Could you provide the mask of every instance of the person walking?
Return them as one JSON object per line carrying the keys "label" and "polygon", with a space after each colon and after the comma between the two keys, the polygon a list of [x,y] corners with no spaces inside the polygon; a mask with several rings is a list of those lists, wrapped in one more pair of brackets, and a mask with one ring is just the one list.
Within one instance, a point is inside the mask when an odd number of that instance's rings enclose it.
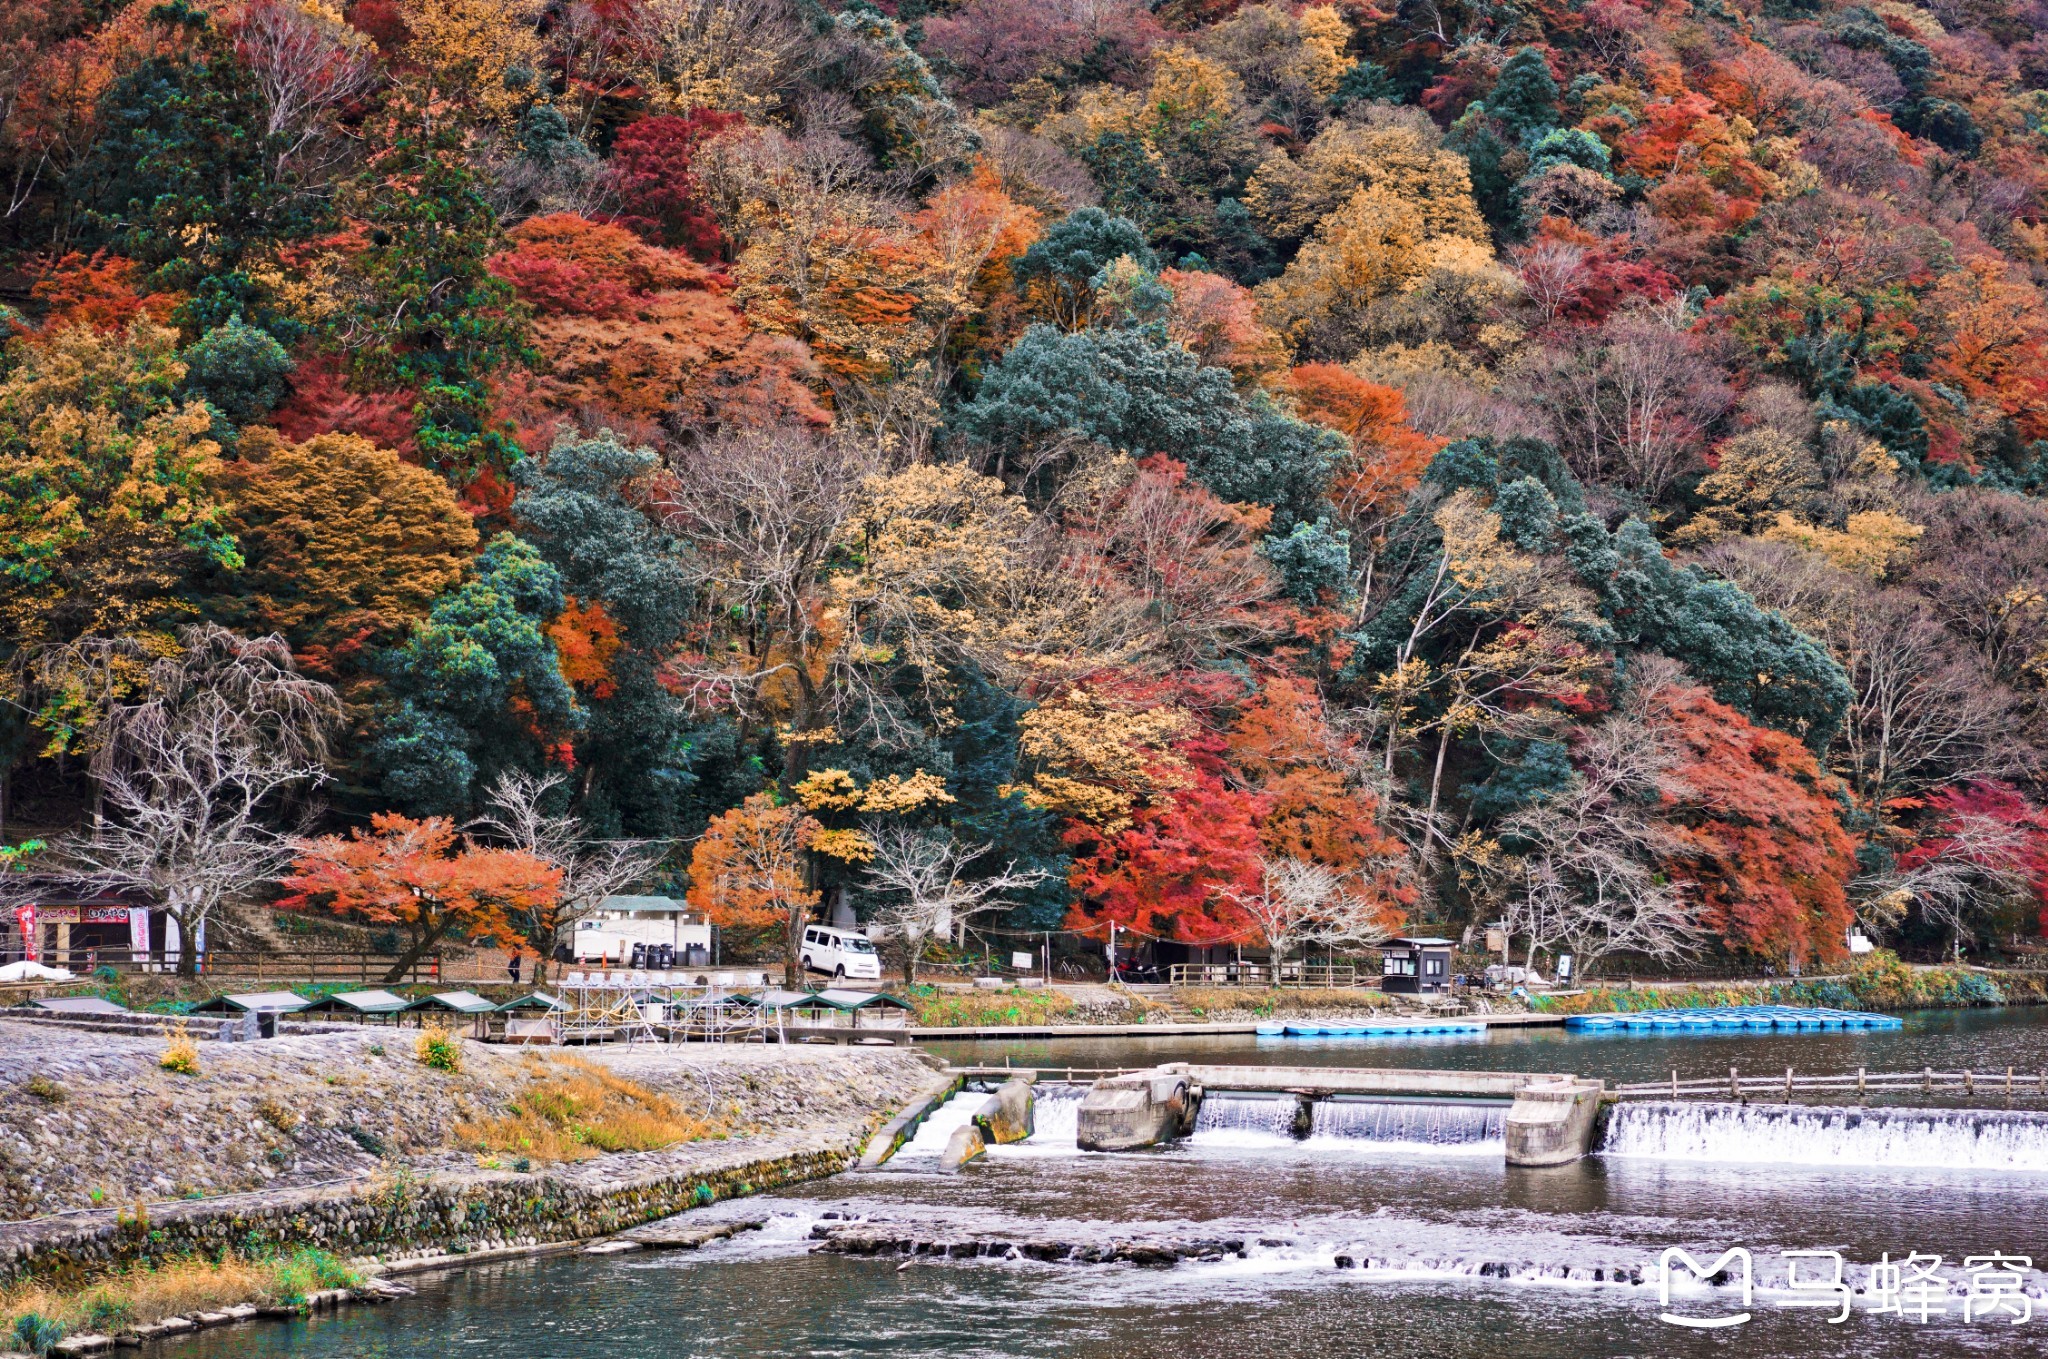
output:
{"label": "person walking", "polygon": [[521,978],[522,956],[515,951],[510,958],[507,969],[511,982],[515,986],[519,984]]}

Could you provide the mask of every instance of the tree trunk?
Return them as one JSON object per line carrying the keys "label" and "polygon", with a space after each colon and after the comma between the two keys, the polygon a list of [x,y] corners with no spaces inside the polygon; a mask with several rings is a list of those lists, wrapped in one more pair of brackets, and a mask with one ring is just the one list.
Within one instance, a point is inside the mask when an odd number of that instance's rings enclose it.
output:
{"label": "tree trunk", "polygon": [[798,990],[801,977],[800,942],[807,919],[806,913],[801,906],[790,904],[789,924],[785,937],[784,970],[784,985],[787,990]]}
{"label": "tree trunk", "polygon": [[179,930],[179,954],[176,973],[182,981],[196,978],[198,971],[197,930],[183,917],[172,913],[172,918]]}
{"label": "tree trunk", "polygon": [[400,956],[392,968],[383,979],[383,984],[390,985],[403,982],[406,974],[443,936],[450,922],[444,919],[415,935],[414,940]]}
{"label": "tree trunk", "polygon": [[1439,838],[1437,830],[1437,816],[1441,783],[1445,766],[1448,747],[1451,740],[1451,726],[1446,720],[1441,732],[1439,745],[1435,758],[1429,797],[1426,832],[1432,839]]}

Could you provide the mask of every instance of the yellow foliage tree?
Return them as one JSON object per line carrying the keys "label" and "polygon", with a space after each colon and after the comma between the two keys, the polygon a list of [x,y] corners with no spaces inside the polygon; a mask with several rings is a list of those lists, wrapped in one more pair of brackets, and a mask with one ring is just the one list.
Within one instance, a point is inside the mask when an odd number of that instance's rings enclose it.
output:
{"label": "yellow foliage tree", "polygon": [[186,367],[177,358],[177,333],[137,318],[124,334],[103,334],[81,325],[10,347],[11,368],[0,382],[0,601],[0,633],[11,651],[83,638],[164,633],[192,610],[183,597],[191,574],[207,560],[229,568],[240,564],[213,481],[221,450],[209,436],[213,420],[203,403],[176,398]]}
{"label": "yellow foliage tree", "polygon": [[1763,533],[1764,539],[1788,543],[1821,554],[1838,567],[1875,580],[1884,580],[1895,568],[1910,560],[1924,529],[1891,511],[1877,510],[1850,514],[1842,531],[1801,522],[1789,513],[1780,512],[1774,525]]}
{"label": "yellow foliage tree", "polygon": [[1089,823],[1107,837],[1129,826],[1131,811],[1141,799],[1171,791],[1185,784],[1187,765],[1171,744],[1193,729],[1193,718],[1177,705],[1134,705],[1096,688],[1081,685],[1034,708],[1019,720],[1019,754],[1039,767],[1024,791],[1030,804]]}
{"label": "yellow foliage tree", "polygon": [[282,633],[305,664],[327,671],[336,646],[396,641],[410,620],[424,616],[435,597],[460,581],[477,548],[479,533],[442,476],[412,465],[359,435],[329,433],[293,445],[265,426],[245,431],[235,460],[222,464],[215,480],[234,506],[227,522],[246,560],[211,605],[216,618],[243,631]]}
{"label": "yellow foliage tree", "polygon": [[1258,290],[1267,320],[1300,350],[1322,353],[1355,349],[1361,312],[1372,301],[1400,290],[1421,277],[1429,263],[1427,224],[1418,205],[1386,187],[1361,187],[1323,221],[1281,277],[1262,285]]}
{"label": "yellow foliage tree", "polygon": [[1437,147],[1432,138],[1405,124],[1336,124],[1319,134],[1298,158],[1277,150],[1263,162],[1246,187],[1245,203],[1268,234],[1283,240],[1299,240],[1361,189],[1380,188],[1416,209],[1424,238],[1459,237],[1481,244],[1490,238],[1472,193],[1469,166],[1464,157]]}
{"label": "yellow foliage tree", "polygon": [[1803,442],[1778,430],[1761,428],[1730,438],[1716,449],[1716,466],[1699,484],[1697,493],[1707,506],[1677,537],[1682,541],[1706,541],[1726,533],[1759,532],[1776,524],[1782,512],[1801,520],[1810,519],[1812,503],[1822,488],[1821,467]]}
{"label": "yellow foliage tree", "polygon": [[413,88],[416,103],[429,122],[439,122],[448,111],[470,111],[494,122],[507,122],[532,99],[541,64],[542,44],[536,28],[543,7],[539,0],[405,0],[400,11],[410,35],[404,81]]}

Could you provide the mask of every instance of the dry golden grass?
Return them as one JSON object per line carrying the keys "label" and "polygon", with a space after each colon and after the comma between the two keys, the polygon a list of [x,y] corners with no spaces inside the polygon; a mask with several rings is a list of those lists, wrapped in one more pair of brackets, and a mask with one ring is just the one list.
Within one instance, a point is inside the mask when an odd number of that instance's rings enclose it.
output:
{"label": "dry golden grass", "polygon": [[0,1336],[11,1337],[18,1318],[37,1316],[71,1334],[90,1332],[108,1334],[169,1317],[222,1308],[245,1302],[288,1305],[319,1289],[358,1286],[362,1276],[325,1252],[305,1250],[258,1260],[231,1254],[218,1261],[188,1258],[110,1275],[87,1288],[65,1291],[28,1283],[0,1293]]}
{"label": "dry golden grass", "polygon": [[671,1100],[588,1060],[565,1056],[544,1059],[528,1053],[524,1070],[525,1086],[514,1098],[511,1111],[503,1116],[457,1125],[456,1140],[476,1151],[544,1161],[579,1161],[604,1152],[654,1150],[684,1141],[722,1135],[723,1127],[684,1111]]}

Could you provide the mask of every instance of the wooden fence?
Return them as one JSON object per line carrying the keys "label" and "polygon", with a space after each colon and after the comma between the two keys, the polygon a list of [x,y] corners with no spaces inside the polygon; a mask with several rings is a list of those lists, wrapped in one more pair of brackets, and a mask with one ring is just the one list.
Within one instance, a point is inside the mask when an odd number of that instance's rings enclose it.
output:
{"label": "wooden fence", "polygon": [[1272,964],[1247,963],[1219,963],[1215,964],[1172,964],[1169,968],[1169,983],[1174,986],[1225,987],[1349,988],[1358,985],[1359,968],[1353,963],[1288,963],[1275,968]]}
{"label": "wooden fence", "polygon": [[1798,1093],[1867,1094],[1925,1094],[1955,1090],[1970,1096],[2048,1095],[2048,1068],[2028,1072],[2009,1066],[2001,1070],[1943,1072],[1927,1067],[1915,1072],[1871,1072],[1863,1067],[1851,1072],[1800,1075],[1790,1066],[1779,1074],[1744,1076],[1733,1066],[1726,1077],[1681,1079],[1675,1069],[1668,1081],[1626,1083],[1609,1087],[1616,1097],[1670,1099],[1778,1096],[1789,1100]]}

